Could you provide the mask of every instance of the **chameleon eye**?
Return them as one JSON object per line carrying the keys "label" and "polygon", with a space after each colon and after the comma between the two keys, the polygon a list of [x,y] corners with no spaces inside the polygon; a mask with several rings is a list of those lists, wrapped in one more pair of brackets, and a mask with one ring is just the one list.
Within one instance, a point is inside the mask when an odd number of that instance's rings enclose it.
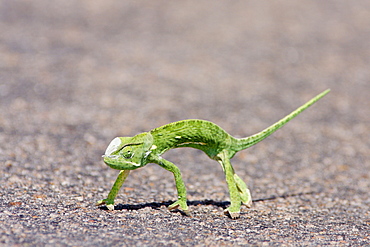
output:
{"label": "chameleon eye", "polygon": [[133,157],[134,155],[134,153],[131,146],[127,146],[123,148],[121,152],[122,156],[126,159],[129,159]]}

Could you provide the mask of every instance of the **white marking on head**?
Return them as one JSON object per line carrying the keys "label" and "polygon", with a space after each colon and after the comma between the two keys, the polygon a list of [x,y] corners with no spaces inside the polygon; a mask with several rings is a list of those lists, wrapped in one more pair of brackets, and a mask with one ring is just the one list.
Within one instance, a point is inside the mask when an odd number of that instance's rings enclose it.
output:
{"label": "white marking on head", "polygon": [[156,145],[152,145],[150,149],[151,150],[153,150],[157,148],[157,146]]}
{"label": "white marking on head", "polygon": [[150,151],[145,152],[144,159],[145,159],[149,156],[152,151],[148,150]]}
{"label": "white marking on head", "polygon": [[117,138],[114,138],[108,146],[105,152],[105,155],[108,156],[113,153],[113,152],[117,150],[117,149],[121,144],[122,142],[120,138],[119,137],[115,137]]}
{"label": "white marking on head", "polygon": [[140,167],[141,165],[136,163],[130,162],[129,163],[135,166]]}

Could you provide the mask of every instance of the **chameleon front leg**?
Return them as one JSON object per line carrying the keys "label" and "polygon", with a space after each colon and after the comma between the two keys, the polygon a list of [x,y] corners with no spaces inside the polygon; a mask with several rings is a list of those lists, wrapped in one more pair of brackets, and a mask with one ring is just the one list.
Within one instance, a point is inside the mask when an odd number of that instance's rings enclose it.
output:
{"label": "chameleon front leg", "polygon": [[96,207],[97,206],[105,204],[109,210],[114,210],[114,200],[118,193],[121,187],[128,176],[130,172],[130,170],[121,170],[116,180],[109,193],[107,198],[99,201],[96,203]]}
{"label": "chameleon front leg", "polygon": [[186,215],[190,215],[189,212],[187,203],[186,192],[186,188],[182,178],[181,173],[178,167],[169,161],[166,160],[160,157],[156,160],[155,164],[156,163],[165,169],[173,173],[178,194],[178,200],[172,204],[168,206],[169,211],[170,210],[175,209],[179,209],[183,211]]}
{"label": "chameleon front leg", "polygon": [[218,161],[221,165],[225,174],[226,181],[228,186],[230,197],[230,205],[226,210],[225,208],[225,213],[229,215],[233,219],[239,218],[240,208],[242,202],[248,206],[250,206],[252,201],[249,190],[244,182],[240,177],[236,175],[232,166],[230,162],[230,159],[227,151],[226,150],[217,155]]}

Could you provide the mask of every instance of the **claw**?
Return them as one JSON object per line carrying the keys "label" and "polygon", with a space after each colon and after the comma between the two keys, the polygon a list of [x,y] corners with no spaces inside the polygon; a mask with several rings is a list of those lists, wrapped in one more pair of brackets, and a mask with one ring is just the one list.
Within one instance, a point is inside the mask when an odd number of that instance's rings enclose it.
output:
{"label": "claw", "polygon": [[232,219],[236,219],[240,217],[240,212],[230,212],[227,208],[224,212],[226,216],[227,215]]}
{"label": "claw", "polygon": [[94,205],[98,206],[102,205],[106,205],[106,206],[110,211],[114,210],[114,202],[112,202],[107,199],[102,199],[104,200],[100,200]]}
{"label": "claw", "polygon": [[180,205],[176,203],[174,203],[168,206],[168,210],[172,210],[177,209],[181,206]]}
{"label": "claw", "polygon": [[250,200],[246,203],[244,203],[242,204],[249,208],[253,207],[252,206],[252,200]]}
{"label": "claw", "polygon": [[181,212],[187,216],[191,216],[190,211],[189,213],[188,207],[186,201],[179,200],[174,203],[168,206],[168,209],[171,210],[177,209],[181,211]]}
{"label": "claw", "polygon": [[192,216],[189,210],[182,210],[180,206],[178,204],[177,206],[171,207],[169,205],[168,209],[171,211],[175,212],[179,212],[183,215],[185,216],[192,217]]}
{"label": "claw", "polygon": [[94,204],[96,205],[94,206],[98,206],[106,204],[105,203],[105,201],[104,200],[100,200]]}

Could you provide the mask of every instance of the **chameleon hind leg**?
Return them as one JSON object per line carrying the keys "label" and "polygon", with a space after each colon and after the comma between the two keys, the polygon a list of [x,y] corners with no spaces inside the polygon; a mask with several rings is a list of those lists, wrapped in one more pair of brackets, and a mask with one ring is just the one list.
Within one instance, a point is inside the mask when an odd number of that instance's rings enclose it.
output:
{"label": "chameleon hind leg", "polygon": [[252,205],[252,198],[249,190],[247,186],[243,180],[236,174],[234,172],[234,179],[236,183],[241,199],[242,203],[248,207],[251,207]]}
{"label": "chameleon hind leg", "polygon": [[186,194],[186,188],[182,178],[181,173],[178,167],[169,161],[166,160],[162,158],[159,158],[156,163],[165,169],[173,173],[178,194],[178,200],[172,204],[168,206],[169,211],[170,210],[175,209],[179,209],[185,213],[186,215],[190,215],[188,208]]}
{"label": "chameleon hind leg", "polygon": [[224,151],[217,155],[218,161],[221,165],[225,174],[226,180],[228,187],[230,195],[230,205],[226,210],[225,208],[225,213],[229,215],[233,220],[239,217],[241,203],[247,203],[250,199],[250,195],[248,199],[249,190],[247,188],[245,183],[236,175],[232,166],[230,162],[229,156],[227,151]]}

